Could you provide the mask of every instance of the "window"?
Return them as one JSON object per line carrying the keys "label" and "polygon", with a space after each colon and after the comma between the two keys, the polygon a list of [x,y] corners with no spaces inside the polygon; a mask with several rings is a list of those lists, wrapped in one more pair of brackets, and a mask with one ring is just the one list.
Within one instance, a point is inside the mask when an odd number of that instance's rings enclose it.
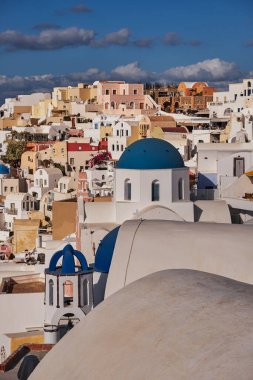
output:
{"label": "window", "polygon": [[74,165],[74,158],[70,158],[70,165]]}
{"label": "window", "polygon": [[112,151],[116,150],[115,149],[115,145],[113,143],[112,145]]}
{"label": "window", "polygon": [[122,144],[121,146],[121,151],[123,151],[124,150],[124,146]]}
{"label": "window", "polygon": [[70,304],[73,300],[73,282],[69,280],[66,280],[63,285],[63,298],[64,304],[65,306]]}
{"label": "window", "polygon": [[137,89],[134,89],[134,95],[137,95],[138,92]]}
{"label": "window", "polygon": [[119,151],[119,145],[117,143],[116,150]]}
{"label": "window", "polygon": [[39,173],[39,175],[42,175],[42,170],[40,170]]}
{"label": "window", "polygon": [[131,200],[131,184],[130,179],[126,179],[124,183],[124,200]]}
{"label": "window", "polygon": [[86,278],[83,282],[83,286],[82,287],[83,293],[82,306],[85,306],[89,304],[88,288],[88,282]]}
{"label": "window", "polygon": [[117,130],[116,133],[117,136],[119,136],[119,130]]}
{"label": "window", "polygon": [[54,283],[52,279],[50,279],[49,282],[49,305],[53,305],[54,301]]}
{"label": "window", "polygon": [[4,192],[7,192],[7,186],[4,187]]}
{"label": "window", "polygon": [[14,187],[10,187],[10,192],[13,192],[14,191]]}
{"label": "window", "polygon": [[151,196],[152,201],[159,201],[160,199],[160,185],[158,180],[154,180],[152,183],[152,198]]}
{"label": "window", "polygon": [[106,91],[106,95],[110,95],[110,92],[108,88]]}
{"label": "window", "polygon": [[178,198],[179,200],[183,200],[184,198],[184,181],[181,177],[178,182]]}
{"label": "window", "polygon": [[126,130],[126,136],[128,136],[128,130]]}
{"label": "window", "polygon": [[113,90],[113,95],[116,95],[117,93],[117,91],[115,90]]}
{"label": "window", "polygon": [[44,186],[47,186],[47,180],[44,180]]}
{"label": "window", "polygon": [[234,160],[234,176],[239,177],[244,174],[245,170],[245,161],[243,157],[235,157]]}

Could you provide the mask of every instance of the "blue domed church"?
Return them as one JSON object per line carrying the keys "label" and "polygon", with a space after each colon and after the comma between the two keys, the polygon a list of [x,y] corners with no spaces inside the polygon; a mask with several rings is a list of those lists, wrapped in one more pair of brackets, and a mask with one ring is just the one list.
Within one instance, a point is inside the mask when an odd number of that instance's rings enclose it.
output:
{"label": "blue domed church", "polygon": [[189,180],[189,169],[185,167],[182,157],[176,148],[166,141],[155,138],[147,138],[135,142],[126,148],[116,165],[115,172],[115,178],[113,202],[109,202],[103,206],[101,211],[101,204],[89,203],[85,204],[85,223],[111,223],[120,224],[129,219],[159,219],[184,221],[194,221],[193,203],[190,201]]}
{"label": "blue domed church", "polygon": [[129,146],[122,155],[116,166],[115,185],[115,190],[114,194],[116,206],[116,219],[118,223],[122,223],[125,219],[139,218],[179,220],[184,220],[193,221],[193,206],[189,198],[189,170],[184,165],[183,159],[177,149],[172,145],[164,140],[153,138],[149,138],[137,141]]}
{"label": "blue domed church", "polygon": [[113,198],[111,202],[90,202],[84,203],[81,198],[78,202],[78,209],[82,231],[80,229],[81,243],[81,249],[86,252],[88,258],[92,258],[102,237],[109,231],[115,227],[130,219],[157,219],[194,222],[194,204],[190,201],[189,180],[189,169],[185,167],[182,157],[176,148],[172,145],[164,140],[153,138],[146,138],[135,142],[127,147],[121,156],[115,168],[114,193]]}

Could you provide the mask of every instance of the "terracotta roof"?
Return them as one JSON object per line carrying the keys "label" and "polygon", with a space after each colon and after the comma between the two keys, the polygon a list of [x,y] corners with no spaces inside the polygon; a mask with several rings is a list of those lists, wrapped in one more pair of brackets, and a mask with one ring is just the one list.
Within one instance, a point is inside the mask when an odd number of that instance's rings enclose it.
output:
{"label": "terracotta roof", "polygon": [[163,127],[161,128],[163,132],[167,132],[180,133],[187,133],[189,132],[187,128],[183,126],[179,127]]}
{"label": "terracotta roof", "polygon": [[151,122],[154,121],[175,121],[175,119],[171,116],[151,116],[149,117]]}

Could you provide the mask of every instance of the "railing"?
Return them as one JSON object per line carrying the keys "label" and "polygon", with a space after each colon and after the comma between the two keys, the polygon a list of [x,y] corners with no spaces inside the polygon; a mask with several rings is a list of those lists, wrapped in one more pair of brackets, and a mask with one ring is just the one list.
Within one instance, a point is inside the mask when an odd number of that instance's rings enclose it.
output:
{"label": "railing", "polygon": [[213,200],[220,199],[220,191],[217,189],[197,189],[191,191],[190,196],[191,201],[204,200]]}
{"label": "railing", "polygon": [[7,214],[13,215],[17,215],[18,214],[18,210],[16,208],[14,209],[6,208],[5,211]]}

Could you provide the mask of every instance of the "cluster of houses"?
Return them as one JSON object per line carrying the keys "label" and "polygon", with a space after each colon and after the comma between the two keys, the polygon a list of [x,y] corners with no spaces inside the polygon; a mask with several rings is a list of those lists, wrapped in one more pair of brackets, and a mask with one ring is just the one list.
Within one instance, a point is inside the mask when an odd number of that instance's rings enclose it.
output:
{"label": "cluster of houses", "polygon": [[[176,112],[167,112],[169,105],[165,106],[166,94],[161,90],[153,99],[151,92],[145,93],[143,85],[109,81],[98,81],[90,85],[80,84],[76,87],[54,87],[52,94],[19,95],[16,99],[6,99],[0,110],[0,221],[0,279],[2,283],[0,291],[6,305],[23,304],[18,323],[13,327],[6,316],[5,325],[0,327],[0,346],[3,352],[0,358],[0,364],[17,346],[17,333],[23,333],[21,342],[44,342],[43,327],[48,343],[56,343],[61,330],[57,324],[75,324],[76,316],[84,315],[104,299],[108,274],[114,248],[120,226],[127,220],[161,220],[188,223],[253,224],[253,79],[245,79],[242,83],[230,84],[227,92],[219,92],[202,82],[191,83],[185,82],[180,83],[172,99],[167,100]],[[34,251],[44,254],[46,260],[38,261],[38,265],[29,265],[22,253]],[[17,159],[9,159],[10,146],[14,143],[23,148]],[[44,321],[43,289],[41,285],[46,267],[46,316]],[[26,314],[32,301],[38,306],[27,321]],[[75,259],[81,263],[80,276],[75,269]],[[16,293],[12,299],[7,295],[14,295],[16,288],[18,293],[29,294],[21,299]],[[67,283],[65,276],[73,276],[74,280]],[[55,264],[62,258],[61,269]],[[29,283],[39,291],[29,290]],[[78,297],[73,296],[74,289],[78,289]],[[65,293],[58,287],[61,280]],[[15,284],[9,292],[8,283]],[[25,259],[18,264],[19,255]],[[6,336],[7,330],[15,335]],[[80,280],[83,284],[82,294],[80,288]],[[73,319],[65,316],[73,313]],[[86,256],[80,256],[80,251]]]}

